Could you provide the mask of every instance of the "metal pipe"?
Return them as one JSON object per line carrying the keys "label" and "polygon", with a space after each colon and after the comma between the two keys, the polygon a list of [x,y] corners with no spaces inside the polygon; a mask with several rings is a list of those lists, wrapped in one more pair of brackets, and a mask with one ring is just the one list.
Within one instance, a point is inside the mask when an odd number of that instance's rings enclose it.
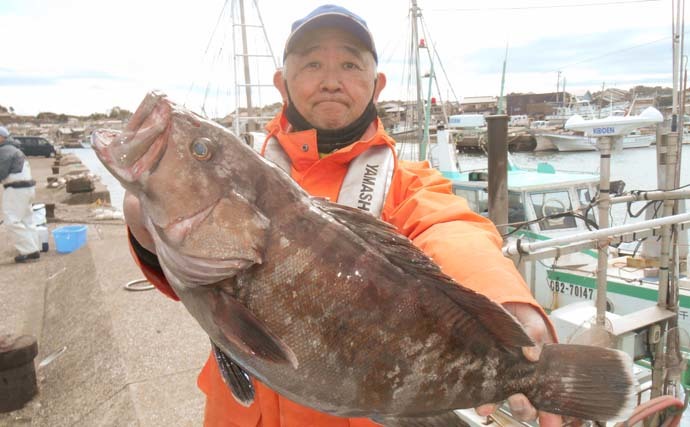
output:
{"label": "metal pipe", "polygon": [[416,1],[417,0],[411,0],[410,14],[412,22],[413,53],[414,57],[416,76],[417,106],[417,122],[418,128],[417,133],[418,137],[417,139],[421,144],[423,137],[423,130],[422,125],[424,121],[424,107],[422,97],[422,92],[420,70],[420,60],[419,45],[417,20],[421,13]]}
{"label": "metal pipe", "polygon": [[541,241],[533,242],[523,242],[519,240],[503,247],[503,254],[506,256],[514,256],[531,253],[541,249],[560,246],[571,243],[586,241],[600,240],[612,236],[652,228],[656,228],[668,224],[690,222],[690,213],[685,213],[656,219],[602,229],[589,232],[575,234],[564,237]]}
{"label": "metal pipe", "polygon": [[[507,143],[508,115],[493,115],[487,117],[488,155],[488,197],[489,217],[494,224],[506,224],[508,221],[508,189],[507,180],[508,174]],[[500,234],[505,234],[507,226],[501,225],[498,228]]]}
{"label": "metal pipe", "polygon": [[638,192],[623,196],[614,197],[610,199],[610,203],[613,204],[626,203],[646,200],[651,201],[672,200],[676,200],[690,198],[690,188],[688,189],[680,189],[667,191],[663,190],[647,191]]}
{"label": "metal pipe", "polygon": [[264,39],[266,40],[268,47],[274,66],[276,70],[279,68],[279,63],[273,51],[271,43],[269,41],[268,33],[267,33],[257,1],[258,0],[254,0],[254,6],[257,13],[261,28],[264,35]]}
{"label": "metal pipe", "polygon": [[[669,305],[669,282],[672,276],[669,274],[670,262],[670,250],[672,234],[672,229],[670,223],[662,228],[661,245],[660,249],[659,288],[658,304],[663,308],[672,309]],[[675,181],[675,169],[678,137],[677,133],[673,132],[661,139],[666,143],[666,154],[662,160],[665,165],[665,178],[662,189],[669,189]],[[663,203],[662,216],[665,217],[673,215],[675,201],[666,199]]]}
{"label": "metal pipe", "polygon": [[[248,47],[245,23],[244,2],[243,0],[239,0],[240,18],[241,26],[243,61],[245,84],[245,94],[247,102],[247,115],[252,117],[253,113],[252,95],[251,82],[251,76],[249,66]],[[248,121],[246,131],[255,130],[253,121]]]}
{"label": "metal pipe", "polygon": [[[600,153],[600,175],[598,211],[599,215],[599,229],[603,230],[609,227],[610,191],[610,165],[611,147],[613,142],[612,137],[601,137],[597,139],[597,147]],[[598,243],[597,275],[596,316],[596,324],[601,327],[605,327],[606,299],[608,260],[608,251],[609,243],[606,238],[601,238]]]}
{"label": "metal pipe", "polygon": [[[566,245],[526,252],[523,245],[519,248],[523,249],[519,256],[520,261],[527,261],[539,259],[555,258],[572,253],[590,249],[595,249],[597,246],[598,239],[581,242],[570,243]],[[661,229],[657,228],[650,229],[646,228],[644,229],[615,235],[615,237],[611,239],[610,243],[613,244],[624,242],[629,242],[650,237],[658,237]],[[690,221],[677,224],[678,230],[682,231],[690,228]]]}
{"label": "metal pipe", "polygon": [[[235,110],[233,118],[233,127],[235,130],[235,135],[241,135],[240,122],[240,101],[241,97],[239,91],[238,80],[238,54],[233,54],[233,75],[235,79],[234,93],[235,101]],[[232,23],[232,52],[234,53],[238,51],[237,41],[236,16],[236,1],[233,0],[231,9]]]}

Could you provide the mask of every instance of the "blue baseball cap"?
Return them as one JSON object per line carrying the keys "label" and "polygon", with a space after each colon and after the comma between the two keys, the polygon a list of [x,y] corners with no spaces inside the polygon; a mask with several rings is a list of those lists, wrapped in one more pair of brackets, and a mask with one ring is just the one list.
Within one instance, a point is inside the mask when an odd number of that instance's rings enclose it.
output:
{"label": "blue baseball cap", "polygon": [[5,137],[5,138],[9,137],[9,132],[5,127],[1,126],[0,127],[0,137]]}
{"label": "blue baseball cap", "polygon": [[344,8],[336,5],[327,4],[318,7],[305,17],[294,22],[291,28],[291,32],[287,39],[284,50],[283,61],[285,61],[287,55],[292,49],[295,42],[304,31],[327,27],[336,27],[344,30],[356,36],[373,55],[374,59],[378,64],[378,59],[373,37],[364,19]]}

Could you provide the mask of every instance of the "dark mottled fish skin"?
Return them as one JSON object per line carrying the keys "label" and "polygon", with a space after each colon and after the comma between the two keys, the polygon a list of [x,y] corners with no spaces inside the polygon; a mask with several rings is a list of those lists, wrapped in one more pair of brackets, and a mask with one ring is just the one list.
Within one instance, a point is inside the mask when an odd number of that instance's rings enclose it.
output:
{"label": "dark mottled fish skin", "polygon": [[[431,260],[391,227],[363,212],[310,197],[285,174],[223,128],[173,104],[162,95],[149,94],[123,133],[95,132],[93,140],[99,158],[127,189],[139,197],[164,273],[180,299],[218,347],[245,371],[297,403],[339,416],[371,417],[389,426],[441,426],[452,417],[451,410],[500,401],[517,392],[525,393],[538,409],[596,420],[621,419],[629,411],[634,389],[628,358],[621,352],[579,346],[547,345],[538,364],[527,361],[519,349],[532,343],[518,323],[502,307],[446,277]],[[596,401],[592,402],[592,389],[597,390]]]}

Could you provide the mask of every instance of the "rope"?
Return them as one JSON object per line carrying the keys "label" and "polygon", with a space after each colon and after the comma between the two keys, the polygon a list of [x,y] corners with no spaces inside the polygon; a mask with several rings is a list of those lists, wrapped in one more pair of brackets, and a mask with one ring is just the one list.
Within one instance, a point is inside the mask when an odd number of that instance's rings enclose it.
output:
{"label": "rope", "polygon": [[679,425],[684,407],[684,402],[672,396],[664,395],[650,400],[640,405],[634,410],[632,416],[625,421],[615,424],[615,427],[630,427],[652,416],[659,414],[664,411],[668,410],[671,417],[662,424],[662,427],[674,427]]}

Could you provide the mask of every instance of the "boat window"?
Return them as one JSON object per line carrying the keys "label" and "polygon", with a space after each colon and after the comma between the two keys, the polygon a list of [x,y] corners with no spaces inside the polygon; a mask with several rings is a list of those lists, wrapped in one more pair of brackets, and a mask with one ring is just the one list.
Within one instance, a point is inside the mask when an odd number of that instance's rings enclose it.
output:
{"label": "boat window", "polygon": [[516,192],[509,192],[508,195],[509,199],[508,214],[508,223],[514,223],[526,221],[526,217],[523,202],[522,202],[520,193]]}
{"label": "boat window", "polygon": [[471,189],[456,187],[454,187],[453,190],[456,195],[464,198],[467,202],[470,208],[473,212],[480,213],[488,213],[488,197],[485,189]]}
{"label": "boat window", "polygon": [[[572,205],[568,191],[553,191],[551,192],[540,192],[530,193],[530,199],[534,209],[537,219],[571,211]],[[577,227],[574,216],[565,216],[563,217],[549,218],[539,222],[540,230],[552,230],[573,228]]]}
{"label": "boat window", "polygon": [[[580,206],[582,210],[581,212],[584,216],[584,209],[590,205],[592,201],[591,195],[589,189],[585,187],[586,188],[578,188],[577,190]],[[595,222],[594,209],[589,209],[587,212],[587,218]]]}

